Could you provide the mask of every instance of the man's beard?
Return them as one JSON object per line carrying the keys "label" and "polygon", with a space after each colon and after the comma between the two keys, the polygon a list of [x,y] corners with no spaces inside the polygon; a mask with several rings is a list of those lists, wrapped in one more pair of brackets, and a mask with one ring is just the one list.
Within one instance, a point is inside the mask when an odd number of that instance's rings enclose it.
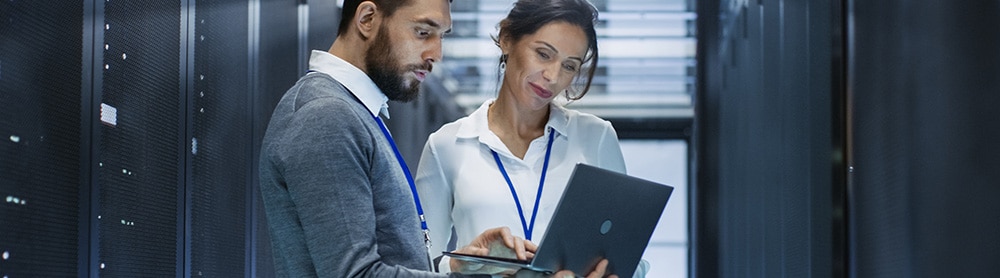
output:
{"label": "man's beard", "polygon": [[420,69],[430,71],[433,66],[430,64],[401,66],[396,55],[392,50],[392,43],[388,36],[387,26],[383,25],[376,36],[372,46],[367,52],[365,60],[369,76],[374,82],[390,100],[405,102],[412,101],[418,97],[421,82],[417,80],[407,83],[406,76],[409,72]]}

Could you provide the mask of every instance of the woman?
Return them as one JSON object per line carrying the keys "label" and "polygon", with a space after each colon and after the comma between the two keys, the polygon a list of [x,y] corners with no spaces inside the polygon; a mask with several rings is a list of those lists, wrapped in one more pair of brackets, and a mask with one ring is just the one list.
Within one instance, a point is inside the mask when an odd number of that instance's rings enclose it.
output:
{"label": "woman", "polygon": [[[567,109],[552,102],[560,93],[570,100],[578,100],[588,92],[596,68],[598,52],[594,25],[597,15],[596,9],[584,0],[518,0],[505,19],[500,22],[498,36],[493,39],[502,51],[499,67],[501,82],[497,99],[484,102],[480,108],[466,117],[445,125],[431,135],[424,149],[416,176],[416,185],[423,204],[432,236],[432,255],[445,250],[454,226],[458,246],[464,245],[486,228],[507,225],[515,235],[538,242],[544,233],[575,164],[584,163],[625,173],[625,165],[616,134],[610,123],[595,116]],[[450,271],[447,256],[439,265],[443,272]],[[643,262],[636,273],[643,277],[647,264]]]}

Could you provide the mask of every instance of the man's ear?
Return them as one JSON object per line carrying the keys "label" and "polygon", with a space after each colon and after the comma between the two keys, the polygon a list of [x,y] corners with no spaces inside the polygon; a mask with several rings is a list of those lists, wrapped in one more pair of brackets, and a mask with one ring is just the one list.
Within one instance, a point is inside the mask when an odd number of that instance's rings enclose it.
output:
{"label": "man's ear", "polygon": [[377,33],[379,23],[378,16],[378,8],[372,1],[365,1],[360,3],[356,11],[353,22],[358,28],[360,36],[364,40],[371,38]]}

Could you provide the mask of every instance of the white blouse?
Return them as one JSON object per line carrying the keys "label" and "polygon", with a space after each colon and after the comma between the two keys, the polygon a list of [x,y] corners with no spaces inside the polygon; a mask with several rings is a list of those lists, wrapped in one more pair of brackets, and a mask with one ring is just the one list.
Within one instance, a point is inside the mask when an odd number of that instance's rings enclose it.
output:
{"label": "white blouse", "polygon": [[[539,245],[576,163],[584,163],[625,173],[624,160],[615,131],[610,123],[593,115],[567,109],[555,104],[550,104],[550,113],[544,134],[531,142],[523,160],[514,156],[496,135],[487,128],[487,109],[494,100],[488,100],[469,116],[443,126],[429,137],[416,172],[415,181],[432,238],[431,254],[433,258],[445,251],[453,226],[456,233],[456,246],[463,247],[485,230],[506,225],[514,235],[527,238],[511,190],[500,171],[491,150],[497,153],[517,193],[526,221],[530,226],[550,132],[555,132],[550,159],[530,240]],[[450,271],[447,256],[440,264],[442,273]]]}

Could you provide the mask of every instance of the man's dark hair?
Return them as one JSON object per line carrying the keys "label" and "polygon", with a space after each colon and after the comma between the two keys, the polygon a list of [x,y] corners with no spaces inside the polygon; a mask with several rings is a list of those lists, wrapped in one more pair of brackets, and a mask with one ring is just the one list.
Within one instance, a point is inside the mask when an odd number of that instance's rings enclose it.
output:
{"label": "man's dark hair", "polygon": [[499,23],[500,30],[498,36],[493,39],[499,46],[499,39],[506,39],[513,43],[518,41],[523,37],[534,33],[547,24],[553,22],[565,22],[580,27],[588,38],[588,56],[583,58],[585,63],[589,62],[585,85],[576,96],[565,96],[572,100],[579,100],[586,94],[590,87],[597,67],[598,53],[597,37],[595,29],[598,13],[597,9],[591,4],[585,0],[519,0],[514,5],[508,16]]}
{"label": "man's dark hair", "polygon": [[[356,12],[358,7],[362,2],[369,1],[373,2],[384,15],[385,17],[389,17],[397,10],[402,7],[412,4],[412,0],[344,0],[341,18],[338,29],[338,36],[345,33]],[[449,3],[453,1],[449,0]]]}

